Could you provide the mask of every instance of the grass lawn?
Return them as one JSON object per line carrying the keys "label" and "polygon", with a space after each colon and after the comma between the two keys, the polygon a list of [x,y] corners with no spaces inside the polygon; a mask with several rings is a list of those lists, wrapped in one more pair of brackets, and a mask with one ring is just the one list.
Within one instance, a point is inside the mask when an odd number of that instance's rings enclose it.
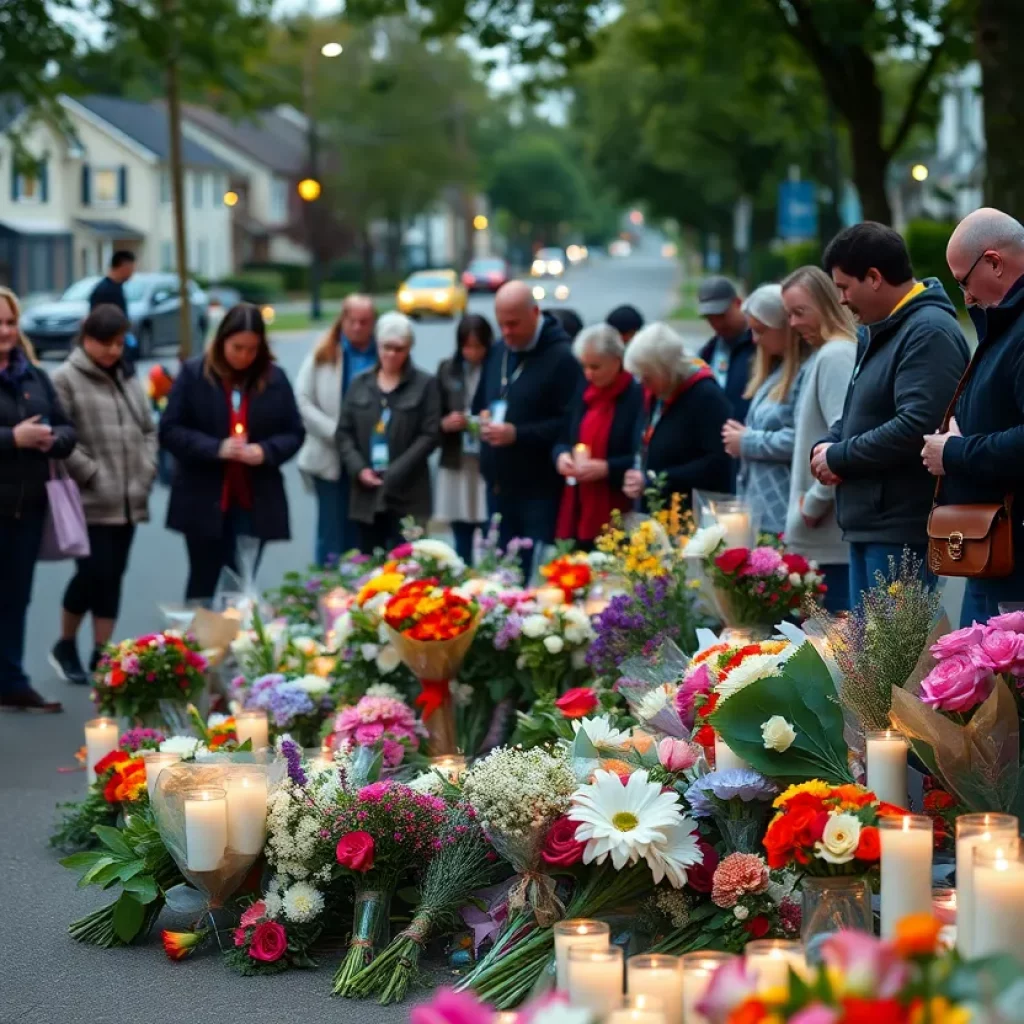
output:
{"label": "grass lawn", "polygon": [[694,279],[688,279],[680,286],[680,299],[678,304],[669,315],[669,319],[681,321],[696,321],[701,319],[698,312],[697,295],[699,281]]}
{"label": "grass lawn", "polygon": [[[285,312],[277,313],[273,322],[269,327],[271,333],[289,331],[321,329],[326,330],[333,321],[333,313],[329,315],[324,311],[319,321],[312,321],[307,310],[302,312]],[[395,307],[393,303],[383,303],[379,301],[375,303],[378,314],[389,311]]]}

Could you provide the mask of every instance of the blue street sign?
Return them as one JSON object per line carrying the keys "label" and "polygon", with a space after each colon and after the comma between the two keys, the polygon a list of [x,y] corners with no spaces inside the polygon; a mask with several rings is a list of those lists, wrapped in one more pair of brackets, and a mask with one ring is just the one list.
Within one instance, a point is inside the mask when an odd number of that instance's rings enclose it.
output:
{"label": "blue street sign", "polygon": [[784,240],[812,239],[817,237],[818,219],[816,188],[813,182],[805,181],[786,181],[779,184],[778,203],[777,236]]}

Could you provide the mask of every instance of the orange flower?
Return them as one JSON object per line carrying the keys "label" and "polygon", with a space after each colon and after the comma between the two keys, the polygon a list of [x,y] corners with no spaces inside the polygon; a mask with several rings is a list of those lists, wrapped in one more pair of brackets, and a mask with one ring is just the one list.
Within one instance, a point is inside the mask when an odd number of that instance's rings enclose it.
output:
{"label": "orange flower", "polygon": [[936,952],[938,936],[942,925],[931,913],[917,913],[903,918],[896,924],[895,943],[896,951],[901,957],[930,956]]}
{"label": "orange flower", "polygon": [[880,840],[878,830],[875,826],[864,826],[861,831],[855,855],[858,859],[873,862],[880,859]]}
{"label": "orange flower", "polygon": [[179,960],[183,959],[192,953],[204,939],[206,935],[206,931],[192,932],[175,932],[164,929],[161,934],[161,938],[166,955],[172,960]]}
{"label": "orange flower", "polygon": [[94,769],[97,777],[101,776],[111,769],[115,767],[131,760],[131,756],[126,752],[119,750],[115,750],[108,754],[95,764]]}
{"label": "orange flower", "polygon": [[133,802],[139,799],[147,788],[145,766],[144,762],[140,757],[118,764],[104,788],[104,796],[108,803],[118,803]]}
{"label": "orange flower", "polygon": [[860,786],[847,784],[833,788],[829,800],[838,800],[844,809],[858,809],[874,802],[876,798],[874,794]]}
{"label": "orange flower", "polygon": [[731,1011],[727,1019],[728,1024],[757,1024],[769,1016],[768,1009],[762,1000],[755,998],[746,1000]]}

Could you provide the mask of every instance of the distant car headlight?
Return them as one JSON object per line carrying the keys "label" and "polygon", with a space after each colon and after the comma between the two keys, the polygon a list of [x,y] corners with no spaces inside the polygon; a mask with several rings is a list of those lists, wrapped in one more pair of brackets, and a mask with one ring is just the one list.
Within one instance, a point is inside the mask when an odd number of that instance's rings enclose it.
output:
{"label": "distant car headlight", "polygon": [[533,297],[536,301],[540,301],[544,299],[546,295],[544,287],[540,285],[533,286],[532,293]]}
{"label": "distant car headlight", "polygon": [[568,299],[570,295],[570,288],[564,284],[559,284],[554,291],[555,300],[564,301]]}
{"label": "distant car headlight", "polygon": [[406,289],[399,290],[398,296],[399,302],[405,304],[410,304],[413,300],[413,296],[412,292]]}

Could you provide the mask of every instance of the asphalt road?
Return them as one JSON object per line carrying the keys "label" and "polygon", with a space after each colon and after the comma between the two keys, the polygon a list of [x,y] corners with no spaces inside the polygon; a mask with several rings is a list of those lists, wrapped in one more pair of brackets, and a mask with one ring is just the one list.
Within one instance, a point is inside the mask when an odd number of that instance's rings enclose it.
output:
{"label": "asphalt road", "polygon": [[[96,890],[76,890],[73,875],[62,868],[46,845],[57,801],[75,799],[85,790],[84,774],[58,771],[73,764],[73,753],[82,742],[82,724],[91,714],[86,691],[56,681],[46,659],[55,639],[62,593],[71,573],[68,563],[39,566],[29,618],[26,662],[37,688],[64,701],[66,711],[60,716],[0,715],[0,1018],[0,1023],[65,1024],[180,1024],[250,1024],[255,1021],[345,1021],[372,1024],[407,1020],[407,1007],[383,1009],[371,1004],[330,1001],[330,964],[313,973],[295,972],[265,979],[242,979],[226,970],[213,950],[202,950],[194,959],[173,965],[165,958],[156,935],[140,947],[106,952],[74,943],[66,934],[67,923],[101,904]],[[569,273],[570,299],[558,304],[576,309],[586,323],[600,321],[613,306],[630,301],[650,320],[667,315],[675,303],[678,270],[674,263],[663,260],[653,239],[650,247],[625,260],[600,259]],[[163,529],[167,492],[158,488],[151,501],[152,522],[138,530],[127,577],[118,637],[140,634],[162,625],[157,604],[181,598],[187,571],[183,539]],[[293,538],[289,544],[270,545],[259,576],[262,586],[272,586],[286,569],[306,565],[313,547],[314,501],[304,490],[293,463],[287,470]],[[418,324],[414,358],[430,371],[454,349],[454,325],[445,322]],[[275,338],[275,352],[292,378],[317,333]],[[471,300],[471,310],[491,316],[494,301],[482,295]],[[88,652],[84,632],[80,645],[84,657]]]}

